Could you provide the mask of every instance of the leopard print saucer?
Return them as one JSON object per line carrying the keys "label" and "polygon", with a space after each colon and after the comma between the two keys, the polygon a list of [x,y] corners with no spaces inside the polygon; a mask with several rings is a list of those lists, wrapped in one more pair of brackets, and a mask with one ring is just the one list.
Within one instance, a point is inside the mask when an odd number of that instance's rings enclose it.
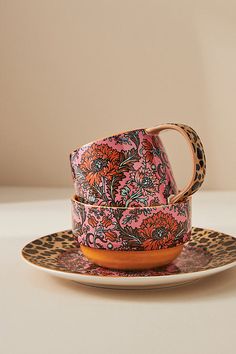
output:
{"label": "leopard print saucer", "polygon": [[88,285],[100,287],[130,289],[139,289],[165,287],[180,285],[194,281],[203,277],[223,271],[236,265],[236,238],[220,232],[194,227],[192,230],[192,235],[190,241],[186,244],[180,256],[172,263],[164,267],[145,271],[118,271],[106,269],[93,264],[86,259],[78,247],[75,241],[71,230],[63,231],[59,232],[36,239],[25,246],[22,251],[23,258],[30,264],[54,275]]}

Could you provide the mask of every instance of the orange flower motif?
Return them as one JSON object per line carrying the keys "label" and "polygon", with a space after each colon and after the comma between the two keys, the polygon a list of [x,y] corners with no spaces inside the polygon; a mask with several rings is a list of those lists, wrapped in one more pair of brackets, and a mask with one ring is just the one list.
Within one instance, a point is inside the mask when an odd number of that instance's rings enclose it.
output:
{"label": "orange flower motif", "polygon": [[117,234],[113,231],[109,230],[104,232],[106,238],[111,241],[115,241],[117,238]]}
{"label": "orange flower motif", "polygon": [[143,245],[145,250],[151,250],[163,248],[167,248],[171,246],[178,230],[178,223],[173,216],[169,214],[165,214],[159,211],[158,213],[144,220],[143,221],[140,227],[140,235],[144,237]]}
{"label": "orange flower motif", "polygon": [[94,216],[90,216],[88,219],[88,224],[93,227],[96,227],[98,223],[98,222]]}
{"label": "orange flower motif", "polygon": [[86,180],[92,185],[101,183],[103,176],[109,180],[113,179],[111,178],[115,175],[119,166],[120,155],[119,152],[110,147],[106,144],[99,145],[94,143],[83,153],[80,166],[81,169],[85,175]]}
{"label": "orange flower motif", "polygon": [[102,220],[101,222],[104,227],[107,227],[111,225],[112,223],[112,221],[109,217],[105,216]]}
{"label": "orange flower motif", "polygon": [[159,156],[160,157],[162,153],[162,152],[158,145],[157,147],[157,142],[155,136],[153,136],[152,139],[152,141],[145,139],[144,140],[142,143],[144,150],[144,155],[146,159],[146,160],[152,164],[155,156]]}

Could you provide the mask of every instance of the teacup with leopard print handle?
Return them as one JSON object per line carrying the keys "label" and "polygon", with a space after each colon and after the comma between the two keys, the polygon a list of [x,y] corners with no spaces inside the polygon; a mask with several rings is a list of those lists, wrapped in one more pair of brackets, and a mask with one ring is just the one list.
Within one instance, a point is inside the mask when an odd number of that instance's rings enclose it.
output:
{"label": "teacup with leopard print handle", "polygon": [[[146,129],[138,129],[122,133],[89,143],[77,149],[70,154],[70,160],[76,196],[88,204],[121,207],[142,207],[167,204],[182,200],[194,193],[199,189],[204,180],[206,164],[204,150],[200,138],[192,128],[182,124],[169,123]],[[159,133],[165,129],[170,129],[178,131],[185,137],[191,150],[194,166],[191,180],[187,186],[179,193],[178,191],[169,161]]]}

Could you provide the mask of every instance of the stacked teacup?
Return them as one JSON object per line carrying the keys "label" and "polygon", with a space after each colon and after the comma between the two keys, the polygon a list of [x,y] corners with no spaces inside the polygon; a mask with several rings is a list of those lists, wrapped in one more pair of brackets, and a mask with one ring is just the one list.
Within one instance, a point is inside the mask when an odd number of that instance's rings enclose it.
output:
{"label": "stacked teacup", "polygon": [[[191,195],[199,189],[204,180],[206,164],[204,150],[199,137],[193,129],[183,124],[169,123],[146,129],[139,129],[122,133],[86,144],[71,153],[70,160],[75,191],[75,195],[72,199],[72,217],[73,233],[83,253],[91,262],[107,268],[128,270],[145,269],[166,265],[174,260],[181,252],[185,243],[189,241],[191,233]],[[159,135],[160,132],[168,129],[176,130],[181,133],[189,145],[193,161],[192,177],[189,183],[182,191],[178,191],[167,155]]]}

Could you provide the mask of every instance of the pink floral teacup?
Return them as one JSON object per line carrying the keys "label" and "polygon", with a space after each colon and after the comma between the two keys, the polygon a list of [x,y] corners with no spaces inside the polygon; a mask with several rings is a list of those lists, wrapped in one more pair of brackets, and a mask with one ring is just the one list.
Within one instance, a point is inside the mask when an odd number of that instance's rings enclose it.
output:
{"label": "pink floral teacup", "polygon": [[82,202],[73,197],[72,200],[72,225],[73,233],[81,248],[85,256],[95,263],[108,268],[125,269],[145,269],[163,265],[169,263],[179,255],[182,250],[183,244],[189,240],[191,232],[191,199],[187,198],[181,202],[166,205],[149,207],[132,207],[128,208],[91,205]]}
{"label": "pink floral teacup", "polygon": [[[189,196],[198,190],[203,182],[205,174],[205,156],[203,147],[199,137],[193,129],[185,125],[179,124],[164,124],[154,128],[140,129],[130,131],[109,137],[85,145],[71,153],[70,158],[72,173],[76,195],[86,203],[90,204],[123,207],[141,207],[159,205],[171,203],[181,200]],[[173,129],[181,133],[187,141],[192,153],[193,165],[192,178],[188,185],[180,192],[178,191],[167,155],[158,133],[167,129]]]}

